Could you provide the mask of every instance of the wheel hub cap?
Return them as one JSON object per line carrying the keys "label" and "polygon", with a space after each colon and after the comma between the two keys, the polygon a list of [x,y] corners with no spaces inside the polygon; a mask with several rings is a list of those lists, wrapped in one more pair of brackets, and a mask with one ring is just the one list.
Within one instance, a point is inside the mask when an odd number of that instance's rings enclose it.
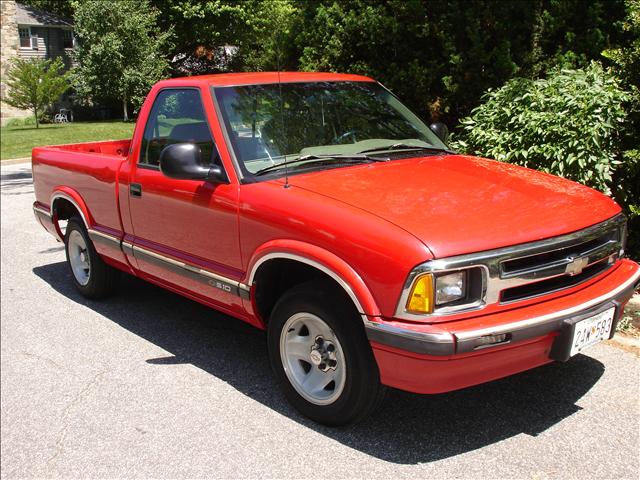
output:
{"label": "wheel hub cap", "polygon": [[325,340],[322,336],[318,336],[315,341],[315,343],[310,353],[310,359],[312,364],[318,367],[321,371],[325,372],[331,369],[335,370],[337,366],[336,347],[331,341]]}
{"label": "wheel hub cap", "polygon": [[317,350],[312,350],[310,354],[310,359],[313,364],[317,366],[322,362],[322,357],[321,353]]}
{"label": "wheel hub cap", "polygon": [[343,390],[346,380],[346,366],[341,345],[332,329],[320,318],[309,313],[298,313],[289,318],[282,329],[280,339],[280,354],[285,373],[291,384],[300,395],[314,404],[325,405],[332,403],[339,397]]}

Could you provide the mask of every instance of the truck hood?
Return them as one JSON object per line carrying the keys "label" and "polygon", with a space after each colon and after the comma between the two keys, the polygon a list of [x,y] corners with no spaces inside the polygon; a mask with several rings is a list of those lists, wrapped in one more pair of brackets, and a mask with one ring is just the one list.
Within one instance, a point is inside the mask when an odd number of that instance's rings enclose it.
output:
{"label": "truck hood", "polygon": [[475,252],[533,241],[573,232],[605,220],[620,212],[620,206],[601,193],[568,180],[536,171],[500,162],[461,155],[447,155],[396,160],[386,163],[367,164],[299,175],[290,178],[291,185],[340,201],[387,220],[415,236],[427,246],[436,258]]}

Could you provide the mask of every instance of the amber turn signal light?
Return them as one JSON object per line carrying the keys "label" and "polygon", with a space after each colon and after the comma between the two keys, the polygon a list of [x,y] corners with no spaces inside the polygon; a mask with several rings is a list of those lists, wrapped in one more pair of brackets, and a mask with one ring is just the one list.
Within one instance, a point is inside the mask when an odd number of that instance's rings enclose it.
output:
{"label": "amber turn signal light", "polygon": [[417,278],[414,282],[407,300],[406,309],[408,312],[420,314],[431,313],[433,309],[433,278],[432,274],[423,274]]}

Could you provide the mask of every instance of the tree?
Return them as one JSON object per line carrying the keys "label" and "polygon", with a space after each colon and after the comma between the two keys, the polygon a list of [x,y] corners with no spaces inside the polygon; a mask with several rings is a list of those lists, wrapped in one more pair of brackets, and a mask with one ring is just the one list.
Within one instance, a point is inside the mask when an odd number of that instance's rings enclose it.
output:
{"label": "tree", "polygon": [[305,2],[294,0],[206,0],[195,2],[188,0],[152,0],[152,4],[163,13],[158,19],[161,29],[172,29],[173,33],[171,39],[175,46],[171,61],[173,73],[179,75],[194,75],[226,71],[238,71],[247,70],[260,71],[268,69],[275,70],[278,65],[284,68],[297,69],[297,58],[294,39],[291,35],[291,26],[299,21],[297,14]]}
{"label": "tree", "polygon": [[[417,113],[447,122],[452,126],[479,104],[481,96],[490,88],[498,88],[515,76],[537,79],[559,63],[571,68],[587,67],[590,61],[599,59],[601,50],[621,43],[619,23],[625,18],[624,0],[258,0],[150,0],[163,14],[157,18],[162,29],[174,28],[172,39],[176,47],[171,57],[173,74],[186,75],[225,71],[270,70],[279,66],[286,70],[318,70],[360,73],[375,77],[395,92]],[[225,46],[233,46],[230,56]]]}
{"label": "tree", "polygon": [[39,115],[43,112],[45,107],[53,103],[69,88],[68,73],[63,73],[64,65],[60,57],[54,60],[34,59],[25,59],[17,57],[13,60],[7,76],[8,97],[5,99],[6,103],[17,108],[33,111],[36,122],[36,127],[39,128]]}
{"label": "tree", "polygon": [[124,121],[128,121],[128,106],[130,102],[137,109],[142,103],[150,87],[164,76],[168,70],[168,62],[164,55],[169,46],[167,41],[172,29],[161,32],[157,24],[159,11],[149,5],[148,0],[131,0],[121,1],[116,4],[99,0],[74,1],[75,34],[79,42],[74,55],[78,65],[75,71],[75,84],[79,94],[86,98],[116,99],[122,101]]}
{"label": "tree", "polygon": [[412,109],[425,116],[439,117],[452,126],[477,106],[486,89],[499,87],[515,75],[532,78],[543,75],[560,60],[570,61],[573,68],[587,66],[590,60],[599,58],[601,49],[610,44],[616,33],[615,23],[624,17],[623,0],[431,0],[388,0],[375,2],[367,0],[309,0],[301,3],[303,23],[295,40],[300,54],[300,68],[308,70],[346,71],[374,76],[400,96]]}

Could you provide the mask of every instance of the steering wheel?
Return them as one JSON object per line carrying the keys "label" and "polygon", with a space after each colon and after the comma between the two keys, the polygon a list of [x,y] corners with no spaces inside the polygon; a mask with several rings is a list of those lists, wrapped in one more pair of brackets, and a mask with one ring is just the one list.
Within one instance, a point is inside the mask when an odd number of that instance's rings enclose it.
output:
{"label": "steering wheel", "polygon": [[357,139],[356,135],[357,131],[356,129],[352,129],[345,132],[333,138],[331,142],[333,144],[339,144],[343,143],[343,141],[349,137],[351,137],[353,141],[353,143],[357,143]]}

